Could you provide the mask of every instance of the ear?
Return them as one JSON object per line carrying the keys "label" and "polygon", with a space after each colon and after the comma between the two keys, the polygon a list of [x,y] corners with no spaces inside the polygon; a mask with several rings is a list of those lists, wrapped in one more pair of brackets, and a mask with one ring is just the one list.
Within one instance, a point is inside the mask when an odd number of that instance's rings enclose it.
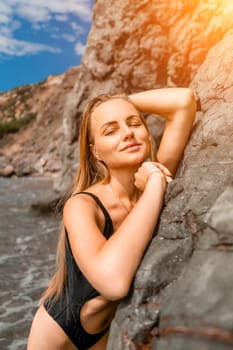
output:
{"label": "ear", "polygon": [[89,144],[90,148],[91,151],[94,156],[97,160],[100,160],[99,156],[95,147],[93,144]]}

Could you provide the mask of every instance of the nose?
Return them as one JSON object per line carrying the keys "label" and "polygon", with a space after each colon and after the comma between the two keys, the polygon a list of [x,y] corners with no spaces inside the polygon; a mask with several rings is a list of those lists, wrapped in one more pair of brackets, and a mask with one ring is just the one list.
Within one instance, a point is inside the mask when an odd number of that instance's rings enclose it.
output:
{"label": "nose", "polygon": [[126,124],[123,128],[123,133],[122,131],[123,135],[124,140],[125,139],[132,138],[134,134],[132,128],[131,128],[127,125]]}

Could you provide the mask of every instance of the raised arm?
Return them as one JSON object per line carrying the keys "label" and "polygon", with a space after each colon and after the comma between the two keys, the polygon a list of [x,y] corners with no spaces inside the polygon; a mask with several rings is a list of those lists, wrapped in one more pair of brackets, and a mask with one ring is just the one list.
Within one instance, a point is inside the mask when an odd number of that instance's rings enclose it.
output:
{"label": "raised arm", "polygon": [[130,95],[129,97],[137,109],[143,112],[160,115],[166,119],[165,128],[157,154],[157,161],[159,162],[168,168],[174,176],[175,174],[187,143],[192,129],[196,111],[196,102],[194,94],[192,90],[188,88],[165,88],[161,89],[150,90]]}

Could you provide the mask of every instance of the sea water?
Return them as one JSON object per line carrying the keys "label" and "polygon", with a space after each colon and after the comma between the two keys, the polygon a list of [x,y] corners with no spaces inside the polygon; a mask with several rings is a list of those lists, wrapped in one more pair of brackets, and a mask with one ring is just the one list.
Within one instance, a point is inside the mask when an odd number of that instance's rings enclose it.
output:
{"label": "sea water", "polygon": [[40,177],[26,177],[13,179],[5,178],[0,178],[0,350],[22,350],[26,348],[28,334],[33,316],[37,308],[38,302],[41,294],[48,284],[49,279],[54,271],[55,261],[55,253],[58,234],[59,220],[55,215],[44,215],[36,213],[31,209],[31,205],[46,196],[46,192],[50,191],[52,186],[52,180]]}

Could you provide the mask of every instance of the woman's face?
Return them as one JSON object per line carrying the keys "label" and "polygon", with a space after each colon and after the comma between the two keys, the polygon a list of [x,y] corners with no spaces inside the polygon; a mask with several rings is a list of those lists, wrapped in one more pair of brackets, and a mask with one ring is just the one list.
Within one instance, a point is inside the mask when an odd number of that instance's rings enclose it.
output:
{"label": "woman's face", "polygon": [[104,102],[97,107],[92,114],[91,119],[91,132],[93,141],[92,150],[96,158],[104,162],[109,169],[116,169],[125,168],[138,165],[148,157],[150,144],[148,131],[142,121],[138,112],[131,103],[119,98]]}

